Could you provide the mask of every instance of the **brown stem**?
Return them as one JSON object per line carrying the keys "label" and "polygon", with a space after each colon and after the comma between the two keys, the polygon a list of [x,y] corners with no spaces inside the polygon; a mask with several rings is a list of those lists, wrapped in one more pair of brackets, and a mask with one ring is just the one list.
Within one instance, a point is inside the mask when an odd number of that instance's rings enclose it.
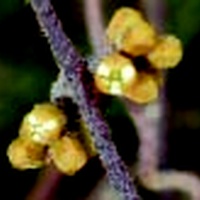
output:
{"label": "brown stem", "polygon": [[86,23],[89,36],[93,49],[94,55],[98,56],[99,57],[105,54],[108,48],[105,43],[105,36],[104,38],[105,33],[103,17],[102,10],[101,11],[102,4],[102,0],[85,0],[84,3],[84,10]]}
{"label": "brown stem", "polygon": [[[187,172],[180,172],[175,170],[161,171],[159,169],[159,160],[160,156],[159,152],[163,150],[162,142],[163,136],[166,131],[166,121],[165,117],[167,112],[166,105],[165,92],[165,88],[162,88],[161,97],[155,105],[159,110],[160,116],[155,120],[151,117],[147,116],[145,121],[143,121],[143,124],[149,124],[147,127],[151,124],[153,125],[151,130],[141,131],[145,125],[140,124],[141,119],[146,116],[141,117],[137,115],[135,115],[136,124],[139,124],[139,135],[141,141],[139,155],[139,175],[140,179],[144,186],[150,190],[156,191],[171,190],[178,190],[184,192],[188,194],[192,200],[200,199],[200,194],[199,190],[200,186],[200,180],[194,174]],[[144,9],[150,22],[155,26],[158,31],[162,33],[164,29],[165,15],[165,0],[141,0]],[[155,112],[151,111],[150,114]],[[153,131],[153,126],[155,130]],[[145,166],[149,166],[148,168]],[[162,75],[165,76],[165,74]]]}
{"label": "brown stem", "polygon": [[26,199],[27,200],[49,200],[54,199],[55,193],[59,185],[59,183],[61,179],[63,176],[60,172],[58,172],[56,168],[51,164],[42,171],[41,171],[39,176],[34,187],[27,196]]}
{"label": "brown stem", "polygon": [[163,32],[165,25],[165,16],[166,10],[165,0],[150,0],[152,1],[146,0],[141,0],[141,6],[144,10],[148,19],[155,27],[159,32]]}

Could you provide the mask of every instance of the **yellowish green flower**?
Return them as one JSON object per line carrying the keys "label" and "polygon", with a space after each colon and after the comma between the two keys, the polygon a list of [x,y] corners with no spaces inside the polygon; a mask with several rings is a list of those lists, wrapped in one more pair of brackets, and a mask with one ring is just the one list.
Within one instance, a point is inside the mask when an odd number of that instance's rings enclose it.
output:
{"label": "yellowish green flower", "polygon": [[[164,69],[175,67],[180,61],[183,55],[181,41],[173,35],[159,35],[150,23],[147,22],[139,11],[127,7],[117,10],[109,24],[106,32],[108,41],[113,47],[114,53],[111,54],[101,59],[95,74],[95,82],[96,86],[101,92],[112,95],[124,96],[130,100],[140,104],[148,103],[157,99],[159,92],[159,87],[161,87],[163,82],[162,71]],[[141,64],[146,66],[138,66],[137,58],[142,58],[145,63]]]}

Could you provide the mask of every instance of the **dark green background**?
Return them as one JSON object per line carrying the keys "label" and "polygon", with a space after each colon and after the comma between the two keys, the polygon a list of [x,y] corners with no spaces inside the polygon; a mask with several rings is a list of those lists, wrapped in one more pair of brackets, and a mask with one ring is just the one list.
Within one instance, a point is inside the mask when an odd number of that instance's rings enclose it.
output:
{"label": "dark green background", "polygon": [[[6,156],[6,149],[11,140],[17,137],[19,124],[25,113],[29,111],[34,103],[48,101],[51,83],[56,77],[58,70],[51,55],[48,44],[39,29],[37,22],[29,4],[25,4],[22,0],[0,0],[0,178],[1,188],[0,199],[23,199],[34,184],[38,171],[32,171],[20,172],[11,168]],[[166,168],[175,168],[179,170],[190,170],[199,175],[200,171],[199,153],[200,149],[200,97],[199,93],[200,79],[199,73],[200,63],[200,17],[199,13],[200,7],[200,0],[166,0],[167,7],[166,30],[177,35],[183,41],[184,47],[184,55],[183,59],[177,68],[169,72],[167,78],[167,113],[166,120],[168,124],[168,130],[165,141],[168,149],[161,167]],[[113,138],[123,159],[129,163],[135,161],[138,147],[138,138],[124,108],[117,99],[109,97],[105,97],[105,105],[103,109],[113,131]],[[54,0],[53,3],[58,14],[63,24],[64,29],[81,53],[86,56],[90,55],[91,51],[84,21],[82,7],[83,1],[73,0]],[[92,161],[89,167],[81,174],[74,178],[66,178],[61,184],[61,188],[58,193],[58,199],[76,199],[77,192],[81,196],[85,196],[100,175],[93,179],[89,185],[85,188],[81,186],[91,169],[95,172],[95,170],[102,172],[99,163]],[[104,0],[104,12],[105,20],[108,21],[115,9],[121,6],[137,6],[138,2],[131,0],[122,1],[118,0]],[[143,195],[144,199],[160,199],[160,195],[149,192],[141,187],[140,190]],[[182,196],[174,193],[170,198],[181,199]],[[124,126],[128,130],[126,135],[120,136]],[[71,188],[67,194],[65,189],[66,185]],[[135,142],[129,143],[134,140]]]}

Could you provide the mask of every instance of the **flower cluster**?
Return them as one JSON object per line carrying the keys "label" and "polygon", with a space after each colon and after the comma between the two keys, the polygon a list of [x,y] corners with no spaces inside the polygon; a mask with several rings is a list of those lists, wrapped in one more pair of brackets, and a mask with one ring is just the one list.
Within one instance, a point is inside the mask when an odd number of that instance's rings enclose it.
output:
{"label": "flower cluster", "polygon": [[[87,64],[80,54],[76,51],[68,37],[64,33],[60,21],[59,21],[49,0],[38,1],[32,0],[31,4],[41,28],[45,33],[58,66],[64,73],[63,77],[73,92],[72,99],[77,105],[81,118],[80,125],[83,131],[78,135],[82,135],[83,142],[76,134],[70,134],[69,123],[71,116],[66,117],[66,114],[51,103],[47,103],[35,106],[32,111],[25,116],[20,128],[19,137],[12,142],[8,148],[7,154],[13,167],[23,170],[31,168],[38,168],[47,165],[51,162],[62,172],[68,175],[73,175],[84,166],[90,157],[98,153],[103,165],[106,169],[110,182],[117,191],[119,191],[123,198],[127,200],[135,200],[139,198],[131,178],[125,165],[119,156],[115,146],[110,137],[110,130],[103,118],[96,104],[96,100],[89,98],[95,98],[90,88],[93,88],[93,79],[88,79],[90,74],[87,68]],[[157,98],[159,89],[162,82],[161,70],[173,67],[179,62],[182,56],[182,49],[180,41],[175,37],[171,35],[166,35],[159,36],[151,25],[147,23],[138,11],[128,8],[122,8],[116,12],[109,25],[107,31],[108,42],[113,46],[114,52],[102,58],[94,76],[95,85],[100,91],[107,94],[124,96],[133,101],[139,103],[147,103]],[[88,143],[84,146],[84,142]]]}
{"label": "flower cluster", "polygon": [[[157,98],[158,94],[158,86],[161,85],[162,77],[159,70],[174,67],[180,60],[182,56],[182,49],[180,41],[175,37],[171,35],[158,36],[152,26],[146,22],[138,11],[130,8],[122,8],[116,12],[109,25],[107,31],[107,37],[110,43],[113,45],[116,52],[102,58],[94,76],[96,87],[102,92],[108,94],[125,96],[135,102],[140,103],[147,103]],[[82,128],[82,137],[86,145],[81,144],[80,138],[71,136],[78,134],[68,134],[67,125],[68,120],[66,114],[51,103],[42,103],[34,106],[33,110],[25,116],[21,125],[19,132],[19,137],[12,142],[8,148],[7,154],[13,167],[23,170],[33,168],[38,168],[48,164],[52,161],[60,171],[68,175],[72,175],[84,166],[89,157],[97,154],[96,150],[86,127],[83,122],[79,121]],[[146,62],[138,62],[138,60]]]}
{"label": "flower cluster", "polygon": [[173,35],[158,35],[152,25],[147,22],[139,12],[133,9],[124,7],[118,10],[114,15],[107,29],[107,36],[108,42],[112,45],[115,52],[102,58],[95,74],[95,79],[96,87],[102,92],[107,94],[124,96],[137,103],[147,103],[156,99],[159,93],[159,87],[162,82],[162,70],[175,67],[182,58],[182,46],[180,41]]}
{"label": "flower cluster", "polygon": [[72,175],[85,165],[88,159],[88,155],[82,145],[76,137],[73,137],[74,134],[67,134],[66,126],[67,122],[67,117],[62,111],[52,104],[48,103],[42,103],[34,106],[33,110],[25,116],[22,122],[19,132],[19,137],[12,142],[8,147],[7,154],[12,165],[14,167],[21,170],[39,168],[43,166],[48,165],[52,161],[58,170],[68,175]]}

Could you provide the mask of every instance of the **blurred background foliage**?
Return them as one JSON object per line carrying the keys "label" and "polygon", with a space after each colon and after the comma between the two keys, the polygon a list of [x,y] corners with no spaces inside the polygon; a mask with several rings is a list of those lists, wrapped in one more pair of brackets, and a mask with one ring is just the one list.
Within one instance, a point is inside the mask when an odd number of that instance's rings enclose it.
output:
{"label": "blurred background foliage", "polygon": [[[2,196],[5,192],[7,199],[22,199],[33,185],[38,171],[33,171],[19,172],[11,168],[6,156],[6,149],[11,140],[17,137],[19,125],[23,115],[29,111],[34,103],[48,101],[50,88],[51,84],[56,78],[58,71],[50,52],[48,44],[40,31],[36,20],[28,1],[20,0],[1,0],[0,3],[0,134],[0,179],[3,186],[1,188]],[[168,123],[168,134],[166,138],[169,148],[167,155],[167,162],[166,166],[182,170],[190,170],[200,175],[200,163],[198,158],[200,133],[200,96],[198,92],[200,83],[199,74],[200,30],[200,0],[166,0],[167,11],[166,22],[166,30],[177,35],[183,41],[185,53],[182,61],[177,68],[169,72],[167,77],[167,107],[168,109],[166,119]],[[111,126],[114,133],[113,139],[117,144],[120,153],[125,160],[129,163],[133,152],[136,156],[138,142],[134,127],[124,108],[117,99],[109,97],[105,97],[105,107],[102,108],[108,121]],[[55,8],[63,24],[63,28],[81,53],[86,56],[91,55],[91,50],[84,21],[83,6],[83,0],[52,0]],[[123,6],[130,6],[139,7],[140,2],[131,0],[104,0],[103,7],[105,20],[107,23],[116,8]],[[123,127],[126,127],[126,133],[122,138],[120,135],[123,131]],[[134,146],[129,142],[135,140]],[[23,186],[17,183],[20,181]],[[13,194],[13,190],[18,192]],[[124,141],[119,143],[120,139]]]}

